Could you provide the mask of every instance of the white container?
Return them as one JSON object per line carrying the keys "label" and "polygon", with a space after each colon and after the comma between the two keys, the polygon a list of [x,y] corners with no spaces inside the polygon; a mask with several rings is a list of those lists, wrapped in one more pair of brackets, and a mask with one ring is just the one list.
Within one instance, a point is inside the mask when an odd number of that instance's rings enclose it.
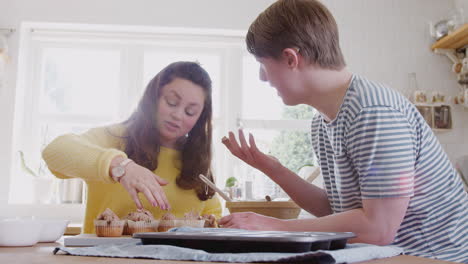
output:
{"label": "white container", "polygon": [[40,234],[39,242],[54,242],[60,238],[64,233],[69,222],[68,220],[61,220],[43,219],[39,219],[36,221],[38,221],[42,224],[42,228]]}
{"label": "white container", "polygon": [[35,220],[13,219],[0,220],[0,246],[31,246],[36,244],[39,240],[40,235],[42,228],[42,222]]}

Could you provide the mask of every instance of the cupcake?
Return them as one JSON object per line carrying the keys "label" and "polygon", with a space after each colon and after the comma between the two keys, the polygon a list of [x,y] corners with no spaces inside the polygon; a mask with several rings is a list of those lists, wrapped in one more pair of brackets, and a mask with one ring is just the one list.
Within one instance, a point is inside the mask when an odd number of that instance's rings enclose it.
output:
{"label": "cupcake", "polygon": [[192,210],[192,211],[189,212],[184,214],[184,218],[182,221],[181,226],[186,226],[191,227],[200,228],[204,227],[205,221],[200,215],[198,212]]}
{"label": "cupcake", "polygon": [[122,235],[125,222],[124,220],[120,220],[118,216],[111,210],[108,208],[98,216],[94,221],[96,235],[99,237],[117,237]]}
{"label": "cupcake", "polygon": [[177,221],[176,217],[172,214],[168,212],[162,216],[157,229],[158,229],[159,232],[165,232],[172,228],[176,227],[176,223]]}
{"label": "cupcake", "polygon": [[159,221],[155,220],[152,214],[147,210],[143,209],[139,209],[134,212],[130,212],[125,218],[127,223],[127,227],[124,231],[124,234],[132,235],[133,233],[148,232],[153,232],[157,231]]}
{"label": "cupcake", "polygon": [[204,215],[200,217],[205,221],[204,223],[204,227],[207,228],[218,228],[218,224],[216,218],[213,214],[209,214],[211,215]]}

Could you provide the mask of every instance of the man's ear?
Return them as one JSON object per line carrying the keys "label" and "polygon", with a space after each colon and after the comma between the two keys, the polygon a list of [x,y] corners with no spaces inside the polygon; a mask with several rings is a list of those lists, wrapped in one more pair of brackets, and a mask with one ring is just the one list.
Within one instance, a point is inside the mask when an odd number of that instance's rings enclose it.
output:
{"label": "man's ear", "polygon": [[285,60],[289,68],[295,68],[298,66],[299,62],[299,52],[297,48],[287,48],[283,50],[283,57]]}

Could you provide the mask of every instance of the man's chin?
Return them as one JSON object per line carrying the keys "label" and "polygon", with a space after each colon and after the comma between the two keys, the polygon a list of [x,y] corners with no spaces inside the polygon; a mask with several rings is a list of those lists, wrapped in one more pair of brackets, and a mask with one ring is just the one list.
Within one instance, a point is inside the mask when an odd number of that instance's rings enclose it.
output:
{"label": "man's chin", "polygon": [[285,105],[290,106],[294,106],[300,104],[292,100],[287,98],[281,97],[282,100]]}

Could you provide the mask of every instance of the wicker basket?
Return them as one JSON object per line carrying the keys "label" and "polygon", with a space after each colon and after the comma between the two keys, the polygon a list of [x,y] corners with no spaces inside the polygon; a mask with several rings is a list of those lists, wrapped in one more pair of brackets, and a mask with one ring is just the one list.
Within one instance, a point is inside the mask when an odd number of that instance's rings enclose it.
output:
{"label": "wicker basket", "polygon": [[232,202],[226,202],[226,207],[231,213],[240,212],[253,212],[264,215],[278,218],[283,219],[293,219],[297,218],[300,212],[301,208],[296,204],[292,201],[234,201]]}

